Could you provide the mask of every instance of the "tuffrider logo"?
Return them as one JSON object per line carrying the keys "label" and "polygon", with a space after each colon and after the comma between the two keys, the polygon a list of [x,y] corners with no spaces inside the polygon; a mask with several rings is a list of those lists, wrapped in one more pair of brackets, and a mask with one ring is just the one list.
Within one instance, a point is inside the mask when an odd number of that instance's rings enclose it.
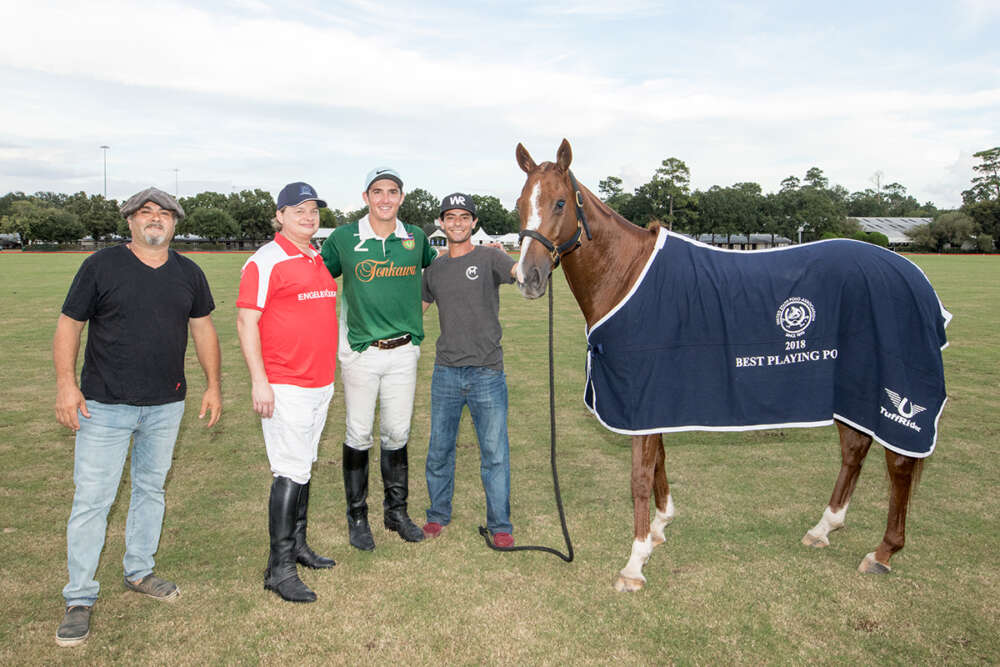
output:
{"label": "tuffrider logo", "polygon": [[913,417],[926,410],[926,408],[913,403],[909,398],[901,396],[900,394],[887,388],[883,388],[895,408],[895,412],[891,412],[883,406],[880,406],[880,413],[886,418],[901,424],[917,432],[921,432],[921,427],[912,421]]}
{"label": "tuffrider logo", "polygon": [[415,276],[417,268],[415,265],[405,266],[396,266],[390,259],[382,260],[366,259],[356,265],[355,272],[357,278],[363,282],[369,282],[376,278],[390,278]]}

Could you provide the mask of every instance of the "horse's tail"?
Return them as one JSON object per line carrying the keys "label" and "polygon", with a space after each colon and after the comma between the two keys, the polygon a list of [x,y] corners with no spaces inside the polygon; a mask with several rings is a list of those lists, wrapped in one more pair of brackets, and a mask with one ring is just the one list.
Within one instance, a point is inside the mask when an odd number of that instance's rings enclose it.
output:
{"label": "horse's tail", "polygon": [[909,497],[908,500],[911,499],[917,488],[921,479],[926,458],[918,458],[914,466],[912,481],[910,487]]}

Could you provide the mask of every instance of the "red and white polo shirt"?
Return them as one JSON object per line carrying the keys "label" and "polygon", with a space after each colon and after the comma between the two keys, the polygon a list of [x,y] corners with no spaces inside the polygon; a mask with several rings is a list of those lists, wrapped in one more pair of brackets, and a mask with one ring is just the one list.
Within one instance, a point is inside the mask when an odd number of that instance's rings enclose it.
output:
{"label": "red and white polo shirt", "polygon": [[320,255],[311,249],[308,256],[278,232],[273,241],[261,247],[243,266],[236,305],[240,308],[256,309],[262,312],[259,324],[263,360],[268,380],[273,384],[288,384],[304,387],[319,387],[331,384],[334,380],[338,336],[336,306],[337,285],[326,268]]}

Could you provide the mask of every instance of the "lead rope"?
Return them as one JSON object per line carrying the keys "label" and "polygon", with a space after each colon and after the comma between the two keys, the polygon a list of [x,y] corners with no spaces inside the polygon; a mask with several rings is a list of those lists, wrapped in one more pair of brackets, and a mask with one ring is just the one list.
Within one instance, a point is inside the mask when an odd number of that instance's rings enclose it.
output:
{"label": "lead rope", "polygon": [[553,291],[552,276],[551,271],[548,277],[548,308],[549,330],[548,340],[549,372],[550,437],[550,455],[555,497],[559,514],[562,530],[568,553],[564,554],[550,547],[530,545],[526,546],[499,547],[494,544],[487,529],[483,526],[479,526],[479,532],[483,537],[488,547],[494,550],[507,552],[532,550],[547,552],[557,556],[566,562],[572,562],[574,555],[573,549],[566,522],[559,484],[556,462],[556,432],[555,409],[554,368],[553,339]]}

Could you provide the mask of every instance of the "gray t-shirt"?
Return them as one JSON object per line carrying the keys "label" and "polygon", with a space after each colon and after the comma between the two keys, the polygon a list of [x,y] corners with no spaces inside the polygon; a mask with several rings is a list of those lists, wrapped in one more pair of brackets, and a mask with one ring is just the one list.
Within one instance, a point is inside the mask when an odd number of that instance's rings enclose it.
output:
{"label": "gray t-shirt", "polygon": [[436,364],[453,367],[477,366],[503,370],[501,341],[502,331],[499,321],[499,285],[515,282],[509,271],[515,262],[507,253],[491,247],[478,246],[471,252],[458,258],[452,258],[444,253],[423,271],[423,301],[437,303],[441,333],[436,342]]}

